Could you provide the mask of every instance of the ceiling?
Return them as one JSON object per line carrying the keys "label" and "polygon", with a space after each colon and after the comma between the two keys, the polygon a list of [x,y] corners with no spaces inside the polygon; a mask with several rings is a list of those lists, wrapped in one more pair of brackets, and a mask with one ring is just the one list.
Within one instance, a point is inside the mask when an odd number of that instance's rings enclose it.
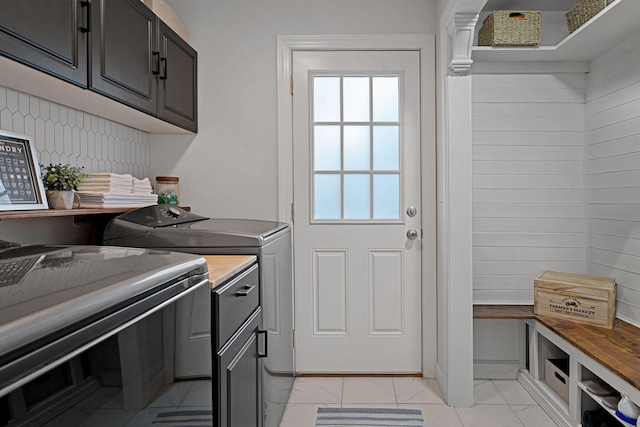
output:
{"label": "ceiling", "polygon": [[578,0],[488,0],[483,10],[514,10],[518,9],[523,10],[558,11],[567,11],[577,4]]}

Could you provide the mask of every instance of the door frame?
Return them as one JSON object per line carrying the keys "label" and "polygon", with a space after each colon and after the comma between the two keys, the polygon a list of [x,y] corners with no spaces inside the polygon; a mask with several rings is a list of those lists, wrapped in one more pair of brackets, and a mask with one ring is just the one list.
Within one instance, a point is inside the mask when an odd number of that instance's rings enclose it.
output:
{"label": "door frame", "polygon": [[325,35],[277,36],[277,47],[278,185],[278,220],[284,222],[292,222],[291,208],[293,201],[293,116],[291,86],[292,66],[292,52],[298,50],[304,51],[325,50],[411,50],[420,52],[420,124],[421,128],[420,145],[421,190],[422,252],[421,266],[422,270],[422,302],[421,306],[422,328],[422,373],[425,378],[436,378],[437,348],[436,250],[436,135],[435,34],[418,34],[416,35]]}

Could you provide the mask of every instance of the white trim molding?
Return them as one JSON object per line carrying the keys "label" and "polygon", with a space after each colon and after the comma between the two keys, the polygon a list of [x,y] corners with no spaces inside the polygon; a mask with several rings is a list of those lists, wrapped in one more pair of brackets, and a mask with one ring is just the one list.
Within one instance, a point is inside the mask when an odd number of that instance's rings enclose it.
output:
{"label": "white trim molding", "polygon": [[470,73],[472,64],[471,53],[475,25],[484,0],[451,0],[441,17],[439,25],[438,108],[438,135],[437,139],[438,189],[437,291],[438,304],[438,382],[448,404],[455,407],[473,407],[473,317],[472,256],[471,153],[471,114],[472,82]]}

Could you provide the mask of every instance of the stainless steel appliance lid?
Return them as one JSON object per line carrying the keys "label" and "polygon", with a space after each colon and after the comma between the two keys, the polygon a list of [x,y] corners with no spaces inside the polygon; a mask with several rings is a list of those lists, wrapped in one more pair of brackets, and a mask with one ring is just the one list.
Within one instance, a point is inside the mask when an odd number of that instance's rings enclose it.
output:
{"label": "stainless steel appliance lid", "polygon": [[277,233],[289,227],[287,223],[282,223],[262,220],[242,219],[232,219],[216,218],[194,223],[189,227],[190,229],[213,234],[228,235],[260,236],[264,238]]}
{"label": "stainless steel appliance lid", "polygon": [[219,218],[213,219],[192,213],[177,207],[159,204],[159,205],[147,206],[118,215],[115,219],[119,221],[124,221],[151,228],[168,227],[189,223],[188,227],[201,230],[206,230],[212,232],[235,233],[251,235],[267,235],[286,227],[288,224],[271,221],[250,219],[235,219]]}
{"label": "stainless steel appliance lid", "polygon": [[106,312],[182,278],[207,273],[206,261],[201,256],[166,251],[104,246],[21,246],[0,251],[0,337],[0,356],[82,320],[102,312]]}
{"label": "stainless steel appliance lid", "polygon": [[172,248],[260,247],[289,229],[290,224],[264,220],[220,218],[206,218],[181,210],[177,212],[178,216],[171,218],[174,214],[168,213],[165,205],[147,207],[123,214],[110,221],[104,233],[104,243],[128,246],[145,247]]}

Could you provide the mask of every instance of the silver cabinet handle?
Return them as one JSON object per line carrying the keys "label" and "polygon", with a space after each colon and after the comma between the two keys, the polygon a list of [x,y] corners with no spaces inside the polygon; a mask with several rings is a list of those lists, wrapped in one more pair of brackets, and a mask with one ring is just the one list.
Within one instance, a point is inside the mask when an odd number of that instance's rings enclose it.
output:
{"label": "silver cabinet handle", "polygon": [[407,237],[409,240],[413,240],[417,239],[418,235],[418,234],[417,230],[413,229],[411,229],[407,231]]}

